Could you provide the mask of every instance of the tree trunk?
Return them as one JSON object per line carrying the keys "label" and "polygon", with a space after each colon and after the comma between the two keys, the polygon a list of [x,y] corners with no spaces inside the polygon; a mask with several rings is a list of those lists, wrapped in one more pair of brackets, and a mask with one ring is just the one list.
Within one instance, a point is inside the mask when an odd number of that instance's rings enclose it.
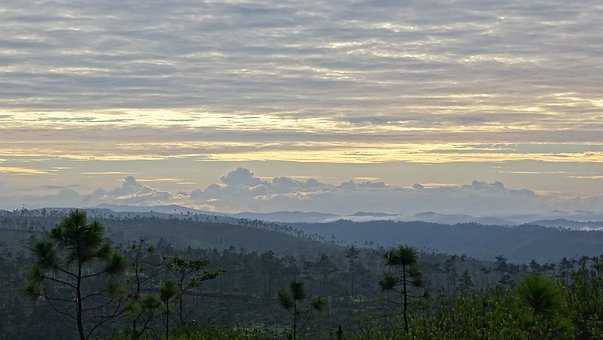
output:
{"label": "tree trunk", "polygon": [[271,290],[272,292],[272,274],[269,274],[268,281],[268,297],[271,297],[272,295]]}
{"label": "tree trunk", "polygon": [[170,339],[169,338],[169,313],[170,315],[169,306],[169,301],[167,301],[166,304],[166,323],[165,336],[166,340]]}
{"label": "tree trunk", "polygon": [[295,302],[294,301],[293,322],[292,339],[295,340],[296,340],[297,319],[297,306]]}
{"label": "tree trunk", "polygon": [[404,321],[405,333],[409,333],[408,311],[408,300],[407,287],[406,270],[406,266],[404,265],[402,266],[403,276],[403,311]]}
{"label": "tree trunk", "polygon": [[181,274],[181,276],[179,282],[178,306],[178,311],[179,321],[181,328],[184,324],[184,315],[183,304],[184,286],[185,274]]}
{"label": "tree trunk", "polygon": [[[80,340],[86,340],[86,336],[83,325],[83,320],[82,315],[83,311],[82,298],[81,290],[82,272],[82,264],[78,259],[78,270],[76,288],[76,298],[77,302],[76,311],[77,327]],[[79,256],[79,250],[78,252],[78,258]]]}
{"label": "tree trunk", "polygon": [[[136,288],[135,293],[136,291],[136,299],[140,298],[141,288],[140,272],[139,267],[139,260],[138,253],[136,258],[135,265],[135,270]],[[136,318],[133,319],[132,324],[132,339],[135,340],[139,338],[140,336],[138,330],[138,320],[141,315],[140,313]]]}
{"label": "tree trunk", "polygon": [[183,306],[183,297],[182,292],[179,296],[179,316],[179,321],[181,326],[185,325],[184,324]]}
{"label": "tree trunk", "polygon": [[351,275],[351,294],[353,298],[354,295],[354,282],[355,278],[354,271],[352,268]]}

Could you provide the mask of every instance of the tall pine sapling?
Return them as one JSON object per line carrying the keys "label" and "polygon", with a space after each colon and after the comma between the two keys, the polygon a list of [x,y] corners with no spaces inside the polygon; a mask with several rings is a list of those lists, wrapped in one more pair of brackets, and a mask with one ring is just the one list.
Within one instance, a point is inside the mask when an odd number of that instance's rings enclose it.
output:
{"label": "tall pine sapling", "polygon": [[207,271],[208,261],[201,259],[193,260],[185,259],[181,257],[174,257],[167,261],[167,268],[174,278],[177,290],[175,297],[177,301],[178,309],[178,319],[181,327],[186,323],[186,313],[184,305],[184,299],[185,295],[190,294],[192,290],[198,288],[203,282],[217,278],[223,271]]}
{"label": "tall pine sapling", "polygon": [[413,248],[405,246],[400,246],[385,253],[385,263],[389,270],[385,273],[384,277],[379,283],[380,287],[385,291],[394,291],[399,295],[400,299],[399,303],[400,311],[404,321],[404,329],[407,334],[409,331],[409,298],[412,297],[410,290],[413,287],[418,288],[423,286],[422,278],[417,266],[417,253]]}
{"label": "tall pine sapling", "polygon": [[157,310],[161,305],[159,298],[156,294],[144,293],[144,291],[152,290],[152,284],[159,274],[162,264],[159,256],[155,253],[155,249],[142,240],[133,243],[129,246],[126,254],[129,260],[129,280],[130,292],[128,296],[128,304],[126,308],[126,315],[130,323],[127,332],[128,337],[133,340],[143,338],[147,332],[151,329],[152,323],[155,317]]}
{"label": "tall pine sapling", "polygon": [[345,256],[348,261],[348,268],[350,275],[350,286],[351,284],[350,295],[353,297],[355,294],[355,274],[357,270],[357,262],[360,255],[360,251],[353,245],[345,250]]}
{"label": "tall pine sapling", "polygon": [[310,306],[306,307],[302,306],[303,302],[306,298],[306,294],[303,282],[292,281],[287,289],[279,290],[278,296],[280,305],[290,313],[291,319],[291,323],[290,338],[293,340],[297,339],[298,324],[301,317],[307,314],[312,310],[321,311],[324,309],[326,304],[323,298],[319,297],[311,301]]}
{"label": "tall pine sapling", "polygon": [[80,340],[90,339],[101,326],[122,314],[124,310],[125,293],[114,279],[125,270],[126,263],[123,257],[115,251],[105,239],[103,226],[96,221],[89,223],[85,212],[75,209],[57,226],[51,230],[45,238],[33,244],[32,251],[35,262],[31,269],[26,289],[27,293],[34,297],[40,297],[51,306],[53,310],[75,324]]}
{"label": "tall pine sapling", "polygon": [[159,295],[164,308],[165,324],[165,340],[169,339],[170,329],[170,315],[171,311],[170,309],[170,305],[173,299],[177,294],[177,289],[176,284],[172,281],[165,281],[161,283]]}

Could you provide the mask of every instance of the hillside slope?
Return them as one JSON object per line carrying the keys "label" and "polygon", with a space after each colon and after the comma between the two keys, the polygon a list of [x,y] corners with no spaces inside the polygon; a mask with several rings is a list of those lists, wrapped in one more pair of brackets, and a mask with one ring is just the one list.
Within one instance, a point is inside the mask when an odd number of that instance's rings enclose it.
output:
{"label": "hillside slope", "polygon": [[333,238],[350,243],[369,244],[387,247],[402,243],[426,250],[432,250],[452,254],[465,254],[472,257],[491,260],[498,255],[503,255],[513,261],[526,262],[534,259],[540,261],[557,261],[564,257],[597,256],[603,253],[603,232],[593,231],[571,231],[532,225],[525,225],[513,227],[467,224],[447,225],[423,222],[395,222],[391,221],[353,222],[341,220],[336,222],[315,224],[296,224],[295,226],[307,233],[316,233],[328,239]]}

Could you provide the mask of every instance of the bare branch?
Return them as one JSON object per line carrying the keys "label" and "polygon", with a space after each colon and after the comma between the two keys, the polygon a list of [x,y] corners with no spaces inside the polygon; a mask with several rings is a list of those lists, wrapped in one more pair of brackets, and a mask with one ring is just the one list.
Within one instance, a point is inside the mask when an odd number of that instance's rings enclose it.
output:
{"label": "bare branch", "polygon": [[73,315],[60,309],[52,303],[52,299],[51,299],[45,294],[44,293],[44,297],[47,301],[49,306],[58,314],[64,317],[65,318],[75,321],[76,319]]}
{"label": "bare branch", "polygon": [[48,280],[65,285],[66,285],[75,289],[77,288],[76,285],[73,284],[69,282],[58,279],[44,275],[40,276],[44,279]]}

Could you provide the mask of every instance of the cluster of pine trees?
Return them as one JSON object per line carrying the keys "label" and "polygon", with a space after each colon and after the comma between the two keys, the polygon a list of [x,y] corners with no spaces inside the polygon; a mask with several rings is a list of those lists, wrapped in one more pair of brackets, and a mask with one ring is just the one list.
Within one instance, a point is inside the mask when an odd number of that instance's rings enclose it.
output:
{"label": "cluster of pine trees", "polygon": [[283,257],[270,251],[260,253],[234,249],[178,249],[165,242],[153,244],[143,241],[118,244],[108,239],[103,224],[89,220],[83,211],[72,212],[55,227],[28,240],[26,252],[15,252],[13,247],[5,247],[1,263],[5,290],[0,296],[0,332],[8,339],[46,338],[114,339],[603,339],[603,258],[564,259],[561,263],[514,265],[501,256],[490,264],[463,257],[420,253],[411,247],[401,246],[390,249],[369,249],[335,246],[331,253]]}

